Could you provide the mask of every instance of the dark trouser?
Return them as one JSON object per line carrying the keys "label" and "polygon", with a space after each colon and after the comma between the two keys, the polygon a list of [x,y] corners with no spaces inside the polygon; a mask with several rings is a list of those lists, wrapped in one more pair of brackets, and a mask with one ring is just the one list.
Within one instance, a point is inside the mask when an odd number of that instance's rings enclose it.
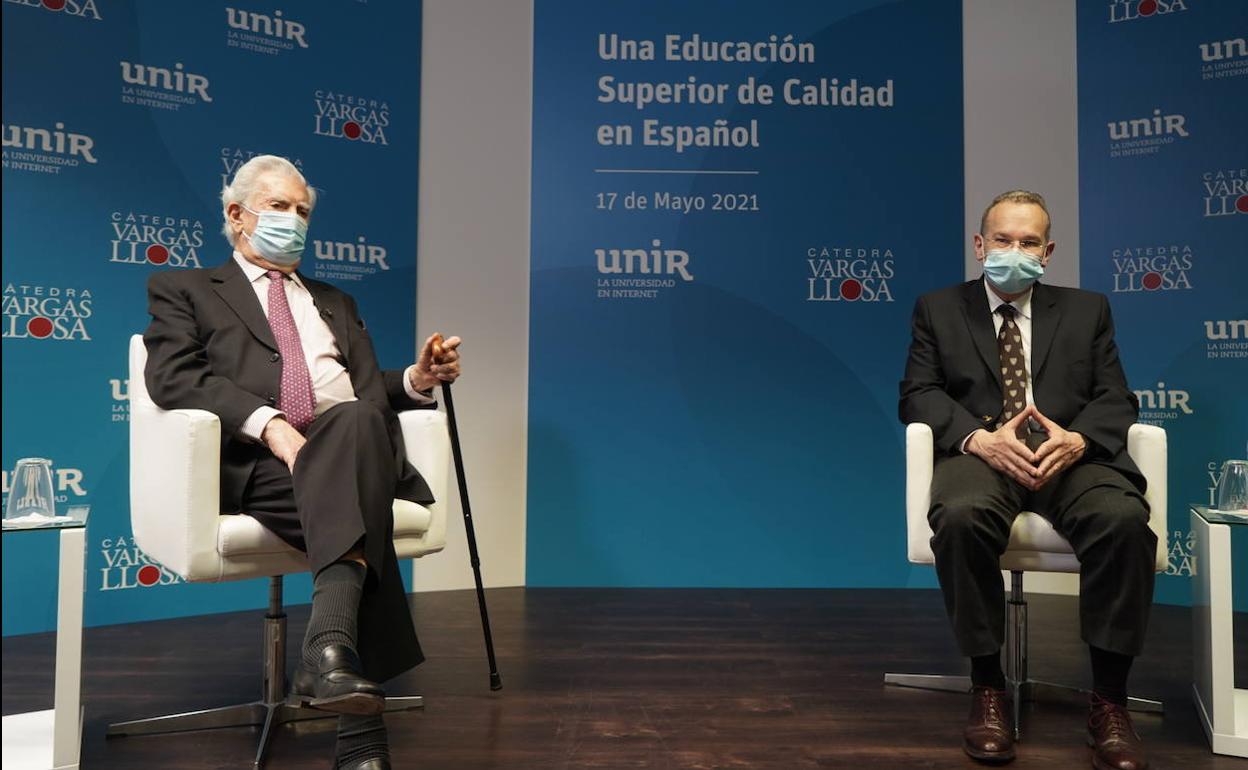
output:
{"label": "dark trouser", "polygon": [[284,462],[263,450],[243,496],[242,509],[295,548],[307,553],[314,574],[358,547],[362,548],[369,570],[359,610],[359,651],[368,679],[382,682],[423,661],[393,546],[393,504],[397,471],[392,447],[382,413],[366,400],[337,404],[318,417],[305,432],[307,441],[297,456],[293,478]]}
{"label": "dark trouser", "polygon": [[1156,535],[1148,526],[1149,508],[1141,493],[1117,471],[1097,464],[1077,464],[1033,493],[972,455],[962,455],[938,460],[934,470],[929,518],[934,534],[931,543],[935,556],[937,573],[957,642],[965,656],[995,654],[1004,644],[1004,589],[998,560],[1007,546],[1012,525],[1018,511],[1031,510],[1045,517],[1071,545],[1080,563],[1080,615],[1082,640],[1095,647],[1132,656],[1141,652],[1153,595]]}

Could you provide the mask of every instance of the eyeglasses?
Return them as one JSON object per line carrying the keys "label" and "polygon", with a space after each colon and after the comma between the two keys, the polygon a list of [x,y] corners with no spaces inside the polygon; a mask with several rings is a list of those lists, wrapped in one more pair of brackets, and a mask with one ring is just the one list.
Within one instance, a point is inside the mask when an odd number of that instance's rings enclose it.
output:
{"label": "eyeglasses", "polygon": [[1009,250],[1016,246],[1017,248],[1026,253],[1037,257],[1042,256],[1046,246],[1046,242],[1032,239],[1014,240],[1001,236],[990,238],[985,237],[985,240],[991,249]]}

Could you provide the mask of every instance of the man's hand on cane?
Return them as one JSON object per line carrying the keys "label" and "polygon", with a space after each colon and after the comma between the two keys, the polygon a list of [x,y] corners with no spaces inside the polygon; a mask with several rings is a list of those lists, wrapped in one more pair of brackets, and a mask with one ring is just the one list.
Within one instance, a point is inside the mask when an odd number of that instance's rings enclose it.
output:
{"label": "man's hand on cane", "polygon": [[461,338],[454,336],[444,339],[440,333],[435,333],[426,339],[411,374],[411,386],[418,391],[428,390],[443,382],[453,383],[462,373],[458,348],[462,342]]}

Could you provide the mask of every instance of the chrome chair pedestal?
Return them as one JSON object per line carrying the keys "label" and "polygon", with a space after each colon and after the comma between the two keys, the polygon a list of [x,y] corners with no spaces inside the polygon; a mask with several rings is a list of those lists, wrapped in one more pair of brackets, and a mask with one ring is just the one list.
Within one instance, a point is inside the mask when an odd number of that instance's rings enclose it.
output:
{"label": "chrome chair pedestal", "polygon": [[[105,737],[151,735],[233,727],[262,727],[252,767],[256,770],[262,768],[276,728],[284,724],[337,717],[335,713],[315,709],[295,707],[286,703],[286,617],[283,607],[281,576],[270,577],[269,604],[264,621],[264,639],[262,699],[247,703],[109,724]],[[422,696],[386,697],[385,712],[423,708]]]}
{"label": "chrome chair pedestal", "polygon": [[[1021,737],[1020,722],[1022,704],[1038,700],[1068,698],[1072,695],[1089,695],[1089,690],[1072,686],[1034,680],[1028,677],[1027,620],[1027,604],[1023,590],[1023,572],[1015,570],[1011,572],[1011,592],[1007,602],[1006,635],[1004,669],[1008,690],[1012,695],[1014,707],[1014,732],[1016,741]],[[971,680],[968,676],[885,673],[884,682],[889,685],[950,692],[970,692]],[[1128,701],[1128,708],[1134,712],[1163,713],[1164,707],[1161,701],[1131,697]]]}

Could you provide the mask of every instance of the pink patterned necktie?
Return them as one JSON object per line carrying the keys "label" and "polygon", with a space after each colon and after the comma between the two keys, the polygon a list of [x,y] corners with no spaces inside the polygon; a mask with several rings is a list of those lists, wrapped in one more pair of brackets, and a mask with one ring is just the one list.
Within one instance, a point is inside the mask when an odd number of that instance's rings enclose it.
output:
{"label": "pink patterned necktie", "polygon": [[286,295],[284,281],[288,278],[280,271],[272,270],[267,273],[270,280],[268,292],[268,320],[277,343],[281,359],[282,369],[278,407],[292,426],[301,432],[312,422],[314,416],[315,400],[310,377],[300,339]]}

